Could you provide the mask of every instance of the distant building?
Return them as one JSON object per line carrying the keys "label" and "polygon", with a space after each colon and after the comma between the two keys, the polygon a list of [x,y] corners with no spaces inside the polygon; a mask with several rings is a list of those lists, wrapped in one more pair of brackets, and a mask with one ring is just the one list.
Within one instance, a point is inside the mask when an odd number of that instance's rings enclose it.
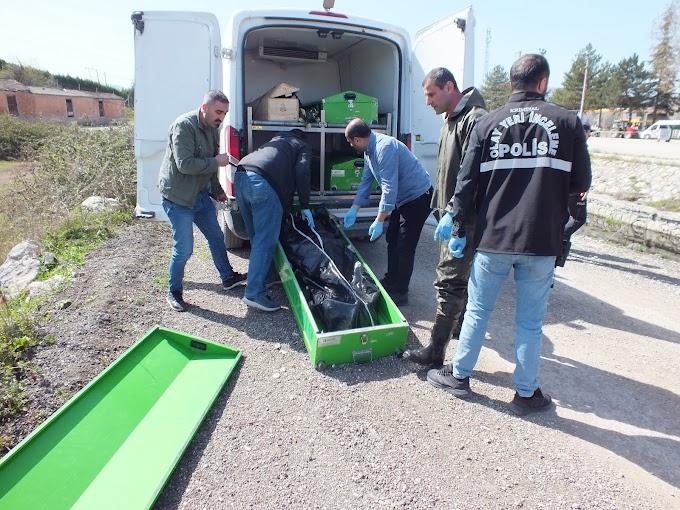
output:
{"label": "distant building", "polygon": [[90,92],[75,90],[26,86],[14,80],[0,80],[0,114],[7,113],[24,118],[38,118],[54,121],[74,121],[99,125],[104,125],[116,120],[125,119],[124,99],[112,93],[98,92]]}

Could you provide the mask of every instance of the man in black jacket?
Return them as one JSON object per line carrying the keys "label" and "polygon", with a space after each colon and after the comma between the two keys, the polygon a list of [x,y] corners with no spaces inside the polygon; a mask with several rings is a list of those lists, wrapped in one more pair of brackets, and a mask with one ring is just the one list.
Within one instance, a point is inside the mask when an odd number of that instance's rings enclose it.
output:
{"label": "man in black jacket", "polygon": [[278,310],[281,306],[267,294],[265,281],[272,268],[273,255],[278,241],[283,214],[289,212],[293,204],[294,193],[297,191],[304,218],[313,228],[314,224],[309,206],[310,186],[310,166],[311,154],[304,132],[298,129],[276,133],[272,139],[250,154],[243,158],[237,168],[234,180],[237,202],[241,211],[251,243],[251,252],[246,290],[243,300],[248,306],[270,312]]}
{"label": "man in black jacket", "polygon": [[488,322],[504,281],[513,269],[516,288],[515,395],[510,405],[510,410],[519,415],[551,409],[552,399],[538,388],[538,376],[542,342],[542,326],[553,276],[556,256],[561,254],[564,226],[568,216],[568,194],[587,192],[591,182],[591,167],[583,128],[577,116],[565,109],[545,101],[544,97],[548,87],[549,67],[544,56],[528,54],[517,60],[509,72],[513,92],[506,105],[479,119],[474,129],[459,175],[455,193],[447,208],[453,216],[454,226],[449,248],[454,256],[461,256],[466,243],[464,223],[470,214],[477,214],[477,227],[474,242],[476,251],[470,275],[467,309],[453,363],[438,370],[429,370],[427,378],[430,383],[462,399],[471,395],[469,377],[479,357]]}

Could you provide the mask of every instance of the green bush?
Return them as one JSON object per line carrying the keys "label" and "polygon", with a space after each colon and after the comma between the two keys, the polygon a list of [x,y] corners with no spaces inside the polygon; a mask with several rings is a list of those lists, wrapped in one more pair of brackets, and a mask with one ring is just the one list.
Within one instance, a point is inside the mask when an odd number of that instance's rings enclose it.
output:
{"label": "green bush", "polygon": [[48,138],[55,135],[55,132],[63,128],[63,126],[39,122],[23,120],[8,114],[0,114],[0,160],[15,160],[29,158],[43,145]]}
{"label": "green bush", "polygon": [[136,170],[133,150],[128,141],[132,134],[132,126],[120,126],[104,128],[83,128],[76,125],[58,126],[49,125],[54,128],[53,134],[44,139],[24,173],[4,186],[0,191],[0,219],[5,225],[0,231],[0,262],[14,245],[26,239],[43,239],[47,233],[55,231],[70,220],[72,213],[86,198],[96,195],[120,200],[125,209],[130,211],[134,205],[136,190],[135,186]]}

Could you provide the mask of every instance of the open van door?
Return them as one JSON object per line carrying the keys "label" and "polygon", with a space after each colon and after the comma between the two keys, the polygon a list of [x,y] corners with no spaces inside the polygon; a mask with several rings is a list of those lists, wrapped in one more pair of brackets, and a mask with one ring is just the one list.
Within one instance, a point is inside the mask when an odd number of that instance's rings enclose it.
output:
{"label": "open van door", "polygon": [[430,175],[433,185],[435,178],[439,136],[443,121],[443,116],[437,116],[432,108],[426,105],[426,100],[423,92],[422,83],[426,73],[436,67],[445,67],[453,73],[460,91],[474,84],[474,19],[471,6],[463,10],[445,18],[417,33],[413,49],[412,68],[413,117],[411,142],[413,152]]}
{"label": "open van door", "polygon": [[185,12],[134,12],[132,16],[135,46],[135,119],[134,142],[137,165],[137,198],[136,217],[167,221],[161,202],[161,197],[157,187],[158,175],[167,144],[168,128],[179,115],[198,108],[207,90],[222,88],[222,57],[221,36],[217,19],[213,14]]}

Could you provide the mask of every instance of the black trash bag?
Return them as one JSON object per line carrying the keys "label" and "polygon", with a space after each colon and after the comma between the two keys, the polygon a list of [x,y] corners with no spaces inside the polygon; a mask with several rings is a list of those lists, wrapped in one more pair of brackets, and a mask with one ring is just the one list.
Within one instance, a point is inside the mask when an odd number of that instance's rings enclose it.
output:
{"label": "black trash bag", "polygon": [[318,238],[299,214],[285,218],[281,230],[280,241],[287,258],[299,280],[308,292],[310,308],[324,331],[329,332],[377,325],[377,316],[374,311],[374,304],[379,297],[380,291],[366,272],[356,255],[342,237],[325,209],[315,209],[313,213],[316,231],[323,242],[323,250],[320,246]]}

